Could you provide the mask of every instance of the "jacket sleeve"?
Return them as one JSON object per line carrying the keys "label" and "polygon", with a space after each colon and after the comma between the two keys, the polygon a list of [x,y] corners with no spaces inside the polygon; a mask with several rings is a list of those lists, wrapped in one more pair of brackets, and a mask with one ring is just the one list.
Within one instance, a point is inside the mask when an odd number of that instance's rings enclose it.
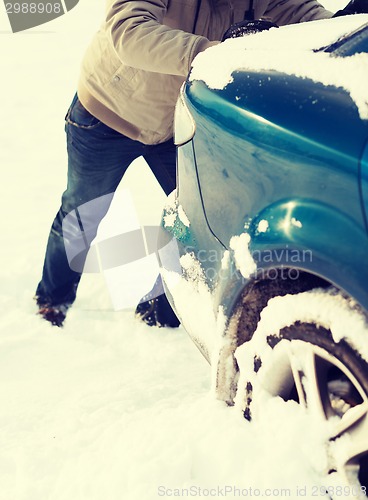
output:
{"label": "jacket sleeve", "polygon": [[321,19],[332,18],[333,13],[327,10],[315,0],[271,0],[265,15],[271,18],[273,22],[281,26],[283,25]]}
{"label": "jacket sleeve", "polygon": [[186,76],[189,72],[192,61],[197,54],[213,44],[207,38],[171,28],[162,24],[167,10],[169,0],[111,0],[107,9],[107,30],[114,48],[120,60],[125,64],[143,70],[174,75]]}

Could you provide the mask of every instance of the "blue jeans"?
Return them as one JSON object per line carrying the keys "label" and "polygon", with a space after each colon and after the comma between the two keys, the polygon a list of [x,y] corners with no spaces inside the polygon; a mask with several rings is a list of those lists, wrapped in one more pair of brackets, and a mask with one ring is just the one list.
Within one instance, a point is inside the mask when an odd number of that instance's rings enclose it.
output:
{"label": "blue jeans", "polygon": [[[66,116],[66,126],[68,161],[68,175],[67,188],[62,197],[62,203],[52,225],[47,246],[43,270],[42,279],[37,288],[36,295],[39,304],[56,305],[65,304],[70,305],[74,302],[81,273],[71,269],[68,261],[63,238],[62,223],[65,216],[85,203],[103,197],[98,212],[94,211],[88,221],[88,247],[96,234],[100,222],[107,212],[112,200],[112,196],[128,167],[138,156],[143,156],[165,193],[169,194],[176,186],[176,150],[172,140],[156,145],[147,145],[131,139],[110,128],[89,113],[82,105],[76,94]],[[82,259],[87,256],[87,249]]]}

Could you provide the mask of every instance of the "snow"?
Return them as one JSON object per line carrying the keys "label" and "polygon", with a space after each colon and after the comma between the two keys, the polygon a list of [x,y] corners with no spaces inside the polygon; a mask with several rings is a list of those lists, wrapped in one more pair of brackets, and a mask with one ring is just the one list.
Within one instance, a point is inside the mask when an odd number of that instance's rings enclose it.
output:
{"label": "snow", "polygon": [[174,227],[177,217],[177,213],[178,205],[176,195],[176,190],[173,190],[168,196],[164,204],[165,215],[163,217],[164,226],[170,228]]}
{"label": "snow", "polygon": [[174,227],[177,217],[179,220],[184,226],[188,227],[190,226],[190,222],[182,206],[175,204],[173,207],[167,204],[165,207],[166,213],[163,218],[165,228],[166,227]]}
{"label": "snow", "polygon": [[226,270],[229,269],[230,261],[230,253],[227,249],[224,253],[223,257],[221,261],[221,268],[222,270]]}
{"label": "snow", "polygon": [[163,219],[165,227],[174,227],[174,226],[176,219],[176,213],[169,213],[171,214],[166,214]]}
{"label": "snow", "polygon": [[328,293],[322,289],[316,291],[306,292],[295,295],[288,295],[284,297],[275,297],[269,300],[267,307],[261,312],[261,319],[253,339],[253,344],[258,352],[262,352],[262,347],[257,342],[257,338],[263,345],[265,336],[275,334],[283,327],[293,325],[296,321],[307,322],[314,322],[318,325],[330,329],[335,343],[344,339],[358,351],[364,359],[368,362],[367,327],[367,319],[359,310],[353,301],[349,301],[342,295],[333,290]]}
{"label": "snow", "polygon": [[302,228],[302,224],[301,221],[297,220],[296,218],[292,217],[291,220],[291,224],[295,227]]}
{"label": "snow", "polygon": [[328,53],[320,52],[313,52],[334,42],[344,35],[353,31],[368,22],[368,15],[364,14],[325,20],[319,20],[297,25],[291,25],[272,29],[254,35],[241,38],[227,40],[223,43],[214,46],[199,54],[194,61],[190,80],[202,80],[212,89],[222,89],[233,80],[232,74],[236,69],[253,70],[272,70],[282,72],[304,78],[309,78],[316,82],[343,88],[348,92],[355,103],[362,119],[368,119],[368,103],[366,95],[366,82],[368,78],[368,54],[364,53],[342,58],[331,57]]}
{"label": "snow", "polygon": [[234,256],[237,267],[244,278],[249,278],[251,274],[255,271],[257,267],[255,262],[249,249],[249,245],[251,240],[249,233],[243,233],[238,236],[233,236],[230,241],[230,247],[234,252]]}
{"label": "snow", "polygon": [[[273,418],[251,424],[245,421],[239,411],[215,400],[211,388],[211,369],[181,327],[177,330],[149,328],[135,320],[132,307],[116,311],[111,296],[108,276],[101,274],[88,274],[83,277],[77,300],[62,331],[36,317],[32,297],[39,278],[48,231],[66,182],[66,159],[63,117],[75,91],[81,57],[89,40],[102,19],[104,6],[99,0],[81,0],[68,14],[50,23],[22,33],[12,35],[4,10],[0,10],[2,117],[0,124],[2,179],[0,200],[2,213],[1,240],[2,261],[0,287],[1,318],[0,327],[0,498],[5,500],[153,500],[178,492],[184,496],[189,488],[198,496],[224,497],[225,487],[229,498],[238,497],[258,488],[260,493],[271,487],[273,496],[295,497],[305,487],[305,498],[312,498],[312,488],[320,486],[323,479],[318,430],[307,426],[305,413],[295,406],[291,411],[278,401],[269,401],[267,408]],[[122,184],[131,194],[136,211],[125,215],[127,227],[134,226],[137,210],[141,224],[159,223],[164,198],[144,163],[139,159],[128,172]],[[208,292],[199,290],[197,296],[190,290],[193,299],[182,306],[192,308],[192,324],[205,330],[209,338],[214,328],[224,328],[221,314],[216,325]],[[106,221],[99,234],[100,238],[115,232],[113,219],[122,222],[112,206],[109,229]],[[290,489],[291,495],[281,495],[281,488]],[[129,281],[125,293],[129,293]]]}
{"label": "snow", "polygon": [[257,230],[259,233],[263,233],[267,231],[269,227],[269,222],[267,220],[263,219],[258,223]]}
{"label": "snow", "polygon": [[178,215],[181,222],[187,227],[189,227],[190,226],[190,222],[182,206],[180,204],[178,207]]}

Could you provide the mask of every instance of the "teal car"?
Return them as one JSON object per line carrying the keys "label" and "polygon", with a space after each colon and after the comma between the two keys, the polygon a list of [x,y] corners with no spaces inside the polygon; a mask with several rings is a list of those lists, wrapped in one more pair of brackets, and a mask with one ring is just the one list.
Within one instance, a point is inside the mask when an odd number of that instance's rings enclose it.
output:
{"label": "teal car", "polygon": [[[368,107],[368,16],[359,16],[347,20],[336,19],[283,28],[223,43],[200,55],[182,89],[177,105],[175,125],[177,152],[178,184],[163,213],[160,257],[165,291],[173,308],[190,336],[213,368],[217,396],[230,404],[239,406],[248,420],[258,418],[265,398],[277,398],[300,405],[312,421],[328,427],[326,475],[336,474],[355,498],[365,495],[368,479]],[[350,442],[337,456],[334,450],[347,434]],[[224,66],[225,75],[216,76]]]}

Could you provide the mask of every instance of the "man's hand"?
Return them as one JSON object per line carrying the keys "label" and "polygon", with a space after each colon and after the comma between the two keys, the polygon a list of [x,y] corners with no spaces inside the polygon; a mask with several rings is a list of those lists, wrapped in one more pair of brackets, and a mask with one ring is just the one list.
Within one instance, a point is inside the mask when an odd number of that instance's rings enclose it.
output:
{"label": "man's hand", "polygon": [[264,20],[255,20],[251,21],[245,20],[230,26],[223,36],[222,41],[231,38],[235,38],[245,36],[251,34],[257,33],[265,30],[269,30],[270,28],[274,27],[278,28],[278,26],[272,22]]}
{"label": "man's hand", "polygon": [[356,14],[368,13],[368,0],[351,0],[344,9],[341,10],[337,12],[332,16],[334,17],[338,17],[347,15]]}

